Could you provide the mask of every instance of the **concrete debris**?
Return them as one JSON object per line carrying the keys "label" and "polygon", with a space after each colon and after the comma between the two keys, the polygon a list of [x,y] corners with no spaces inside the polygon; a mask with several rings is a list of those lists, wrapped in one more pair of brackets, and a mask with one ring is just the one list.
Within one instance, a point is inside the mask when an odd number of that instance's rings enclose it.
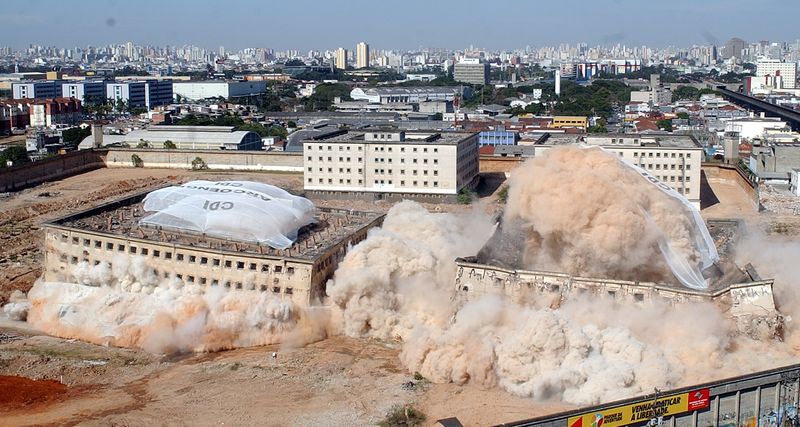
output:
{"label": "concrete debris", "polygon": [[780,188],[766,184],[759,185],[759,202],[767,212],[783,215],[796,215],[800,214],[800,198],[794,195],[786,189]]}

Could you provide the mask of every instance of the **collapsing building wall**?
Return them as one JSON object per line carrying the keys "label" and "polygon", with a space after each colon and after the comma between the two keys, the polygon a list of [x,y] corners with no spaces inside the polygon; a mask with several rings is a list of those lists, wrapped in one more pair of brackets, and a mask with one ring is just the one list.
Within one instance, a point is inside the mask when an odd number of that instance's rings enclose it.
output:
{"label": "collapsing building wall", "polygon": [[479,299],[488,294],[502,295],[520,303],[528,299],[548,298],[550,307],[558,307],[567,298],[581,296],[632,303],[646,303],[670,305],[695,302],[711,302],[717,304],[721,310],[735,320],[739,332],[757,339],[780,335],[784,321],[773,303],[772,280],[761,280],[748,283],[732,284],[712,291],[706,290],[701,291],[653,283],[578,277],[562,273],[516,270],[473,263],[461,258],[456,263],[458,267],[455,280],[458,297],[466,301]]}

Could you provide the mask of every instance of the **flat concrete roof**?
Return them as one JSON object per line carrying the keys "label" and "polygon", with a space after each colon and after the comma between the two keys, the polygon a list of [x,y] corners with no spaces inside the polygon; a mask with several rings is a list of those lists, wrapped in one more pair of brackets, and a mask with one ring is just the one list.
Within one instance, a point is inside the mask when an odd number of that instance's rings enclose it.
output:
{"label": "flat concrete roof", "polygon": [[[659,147],[664,148],[693,149],[701,149],[702,147],[696,139],[690,135],[668,134],[632,134],[610,133],[604,133],[602,134],[549,134],[548,138],[544,139],[536,144],[547,146],[567,144],[572,144],[578,142],[586,142],[588,138],[595,139],[606,139],[610,141],[606,144],[591,144],[615,148]],[[624,139],[626,140],[639,139],[639,145],[623,144],[611,144],[610,139]]]}
{"label": "flat concrete roof", "polygon": [[[456,145],[466,139],[478,134],[478,132],[436,131],[424,132],[426,131],[406,131],[398,129],[393,129],[389,130],[385,129],[373,128],[375,129],[353,130],[338,134],[333,133],[330,137],[313,140],[305,140],[304,142],[325,144],[326,143],[355,143],[404,144],[450,145]],[[405,132],[405,141],[399,141],[381,140],[373,141],[365,141],[365,134],[372,133],[398,133]]]}

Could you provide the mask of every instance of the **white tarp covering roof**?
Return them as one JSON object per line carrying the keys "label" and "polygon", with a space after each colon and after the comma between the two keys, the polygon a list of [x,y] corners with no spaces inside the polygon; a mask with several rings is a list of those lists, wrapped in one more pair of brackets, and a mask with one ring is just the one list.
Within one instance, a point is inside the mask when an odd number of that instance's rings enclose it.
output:
{"label": "white tarp covering roof", "polygon": [[160,227],[203,234],[213,237],[268,245],[274,248],[283,249],[290,247],[296,238],[298,230],[314,221],[314,205],[308,199],[290,194],[284,190],[268,184],[246,181],[192,181],[179,186],[168,187],[151,192],[144,199],[143,207],[145,211],[154,213],[140,220],[140,225]]}
{"label": "white tarp covering roof", "polygon": [[[690,238],[699,257],[698,264],[691,264],[688,259],[673,248],[673,243],[666,236],[658,242],[660,250],[673,274],[685,286],[694,289],[703,290],[708,288],[708,281],[701,272],[720,260],[719,254],[712,238],[698,210],[681,194],[659,180],[644,169],[630,162],[622,161],[623,164],[633,169],[662,192],[681,203],[686,213],[690,215],[695,226]],[[648,212],[643,213],[649,216]]]}

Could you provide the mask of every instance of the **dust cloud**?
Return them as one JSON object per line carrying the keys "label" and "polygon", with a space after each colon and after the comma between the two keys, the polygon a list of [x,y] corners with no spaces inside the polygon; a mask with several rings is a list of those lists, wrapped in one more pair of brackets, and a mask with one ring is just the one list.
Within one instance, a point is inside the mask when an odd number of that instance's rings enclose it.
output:
{"label": "dust cloud", "polygon": [[[612,300],[572,298],[556,308],[543,296],[514,302],[491,294],[466,301],[455,290],[456,257],[475,255],[494,234],[497,226],[481,205],[468,214],[432,213],[417,203],[405,201],[392,206],[382,225],[347,253],[327,287],[330,305],[320,310],[302,310],[267,293],[185,285],[179,280],[158,280],[140,258],[114,260],[113,266],[79,264],[74,273],[75,283],[37,283],[28,295],[28,322],[54,335],[157,352],[204,351],[282,342],[301,344],[336,334],[380,340],[401,345],[400,359],[410,372],[418,372],[434,382],[475,383],[542,400],[555,399],[577,404],[591,404],[718,378],[790,363],[798,355],[791,342],[759,342],[738,334],[732,321],[714,305],[697,303],[672,306],[652,304],[623,305]],[[670,270],[659,249],[659,239],[668,239],[676,251],[691,260],[697,260],[691,219],[679,213],[669,196],[634,181],[635,175],[611,155],[584,149],[552,149],[546,162],[538,159],[527,163],[511,179],[503,232],[513,229],[525,240],[524,266],[547,266],[588,275],[655,280],[670,278]],[[782,308],[794,312],[800,305],[791,287],[799,272],[774,272],[783,283],[775,289]],[[773,264],[781,250],[747,252],[756,242],[742,246],[742,257],[763,256],[765,263]],[[18,313],[25,301],[16,301]]]}
{"label": "dust cloud", "polygon": [[214,351],[232,348],[290,342],[298,345],[325,338],[327,318],[322,319],[307,310],[300,310],[289,301],[265,292],[243,289],[229,289],[222,286],[214,286],[204,290],[198,285],[187,285],[175,278],[159,280],[141,257],[131,258],[120,256],[115,258],[111,269],[105,262],[92,267],[85,263],[79,263],[73,273],[76,283],[37,282],[28,294],[27,321],[33,326],[56,336],[79,339],[99,344],[127,347],[138,347],[154,353],[173,353],[193,351]]}
{"label": "dust cloud", "polygon": [[686,205],[676,197],[669,197],[614,155],[598,147],[590,148],[558,147],[516,169],[509,180],[509,191],[504,223],[511,234],[522,233],[526,238],[520,267],[550,271],[560,271],[578,275],[636,281],[675,282],[676,266],[685,265],[695,271],[696,280],[681,280],[685,285],[697,288],[706,288],[700,269],[710,266],[718,255],[704,253],[705,246],[700,227],[705,227],[701,220],[696,221]]}
{"label": "dust cloud", "polygon": [[[401,359],[411,372],[417,371],[434,382],[477,383],[487,386],[499,386],[514,394],[542,399],[560,399],[576,404],[591,404],[699,381],[710,380],[722,369],[740,373],[756,364],[748,359],[753,346],[747,338],[735,337],[735,327],[711,304],[689,304],[672,307],[660,306],[628,306],[601,299],[588,300],[576,298],[555,309],[548,308],[549,300],[529,300],[524,304],[489,295],[465,303],[456,298],[452,275],[455,257],[476,253],[475,240],[488,239],[491,223],[478,224],[473,217],[470,229],[455,225],[470,222],[453,214],[434,214],[411,202],[403,202],[390,210],[383,228],[375,231],[345,257],[328,289],[333,302],[341,311],[342,332],[350,336],[402,342]],[[787,360],[777,342],[773,357],[776,364]]]}
{"label": "dust cloud", "polygon": [[[341,312],[341,331],[350,336],[401,342],[401,359],[411,372],[416,371],[435,382],[473,383],[500,387],[516,395],[567,401],[576,404],[591,404],[686,385],[757,370],[789,363],[797,357],[792,345],[772,340],[763,343],[738,334],[736,325],[714,305],[704,303],[623,305],[607,298],[572,298],[555,309],[543,295],[516,302],[490,294],[463,302],[458,296],[453,282],[454,258],[476,254],[491,232],[492,224],[487,217],[430,213],[412,202],[403,202],[389,211],[384,226],[348,253],[327,289],[332,301]],[[615,157],[598,149],[553,149],[544,160],[531,160],[512,176],[503,232],[520,235],[526,245],[521,267],[553,268],[580,274],[641,280],[674,280],[659,245],[659,240],[669,240],[675,251],[693,262],[698,260],[693,218],[670,197],[652,187]]]}

